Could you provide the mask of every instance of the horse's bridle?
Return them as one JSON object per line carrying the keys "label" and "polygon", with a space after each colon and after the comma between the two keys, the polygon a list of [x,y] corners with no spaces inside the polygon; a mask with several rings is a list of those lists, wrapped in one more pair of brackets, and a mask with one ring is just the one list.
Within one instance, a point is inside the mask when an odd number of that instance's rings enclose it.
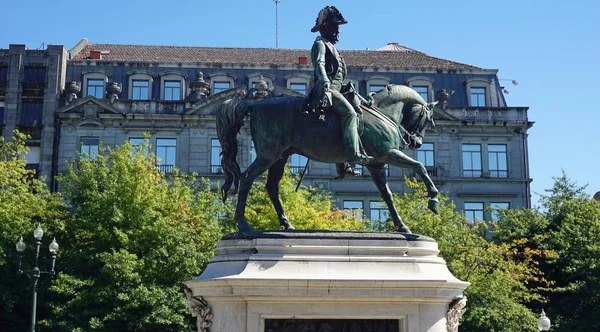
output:
{"label": "horse's bridle", "polygon": [[[432,118],[432,113],[427,106],[421,104],[421,110],[419,113],[416,121],[414,121],[414,125],[409,130],[405,129],[402,125],[399,125],[399,129],[404,133],[401,136],[403,143],[408,146],[415,141],[415,137],[419,137],[423,140],[423,137],[421,133],[422,129],[426,126],[430,124],[435,126],[435,124]],[[404,134],[410,142],[408,142],[403,138]]]}

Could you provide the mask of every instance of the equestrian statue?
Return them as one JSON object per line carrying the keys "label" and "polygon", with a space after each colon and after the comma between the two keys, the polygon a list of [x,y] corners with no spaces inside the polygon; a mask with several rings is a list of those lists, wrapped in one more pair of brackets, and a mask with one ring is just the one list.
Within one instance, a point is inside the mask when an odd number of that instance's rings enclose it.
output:
{"label": "equestrian statue", "polygon": [[[388,186],[384,168],[386,164],[413,169],[425,183],[429,197],[429,208],[437,215],[439,208],[438,191],[423,165],[402,152],[403,148],[417,149],[422,145],[425,129],[434,126],[433,109],[436,103],[427,103],[414,89],[401,85],[389,85],[384,89],[365,98],[361,97],[351,84],[342,84],[346,74],[345,62],[334,46],[339,37],[339,26],[348,22],[334,6],[327,6],[321,10],[311,31],[320,33],[313,45],[311,52],[312,63],[314,67],[314,85],[307,98],[286,96],[254,100],[235,98],[226,101],[216,110],[217,130],[222,150],[222,165],[226,179],[221,188],[222,200],[226,200],[232,185],[238,193],[237,204],[234,218],[240,232],[253,231],[244,215],[248,194],[256,177],[268,170],[266,190],[275,209],[281,226],[286,230],[294,230],[285,214],[279,196],[279,185],[289,156],[296,153],[313,160],[328,163],[336,163],[341,176],[355,164],[362,164],[368,169],[372,179],[388,208],[397,231],[410,233],[393,204],[392,194]],[[250,119],[251,133],[256,152],[256,160],[242,173],[236,159],[238,147],[237,136],[247,115]]]}

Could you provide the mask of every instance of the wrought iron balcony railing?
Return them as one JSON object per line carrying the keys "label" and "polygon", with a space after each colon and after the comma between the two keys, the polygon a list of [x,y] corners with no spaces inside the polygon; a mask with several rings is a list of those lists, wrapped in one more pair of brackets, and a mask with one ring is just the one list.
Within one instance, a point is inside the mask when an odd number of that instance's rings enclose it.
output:
{"label": "wrought iron balcony railing", "polygon": [[476,178],[482,177],[482,170],[475,170],[467,169],[463,169],[463,177]]}
{"label": "wrought iron balcony railing", "polygon": [[507,178],[508,176],[508,171],[506,170],[490,170],[490,177],[493,178]]}
{"label": "wrought iron balcony railing", "polygon": [[224,173],[222,168],[221,165],[211,165],[211,174],[222,174]]}
{"label": "wrought iron balcony railing", "polygon": [[173,169],[176,166],[174,165],[159,165],[158,167],[160,172],[165,173],[172,173]]}

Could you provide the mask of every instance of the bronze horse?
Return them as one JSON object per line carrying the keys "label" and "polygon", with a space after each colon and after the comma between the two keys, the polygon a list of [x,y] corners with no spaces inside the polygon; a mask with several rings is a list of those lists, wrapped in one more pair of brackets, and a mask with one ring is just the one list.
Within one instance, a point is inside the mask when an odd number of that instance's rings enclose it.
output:
{"label": "bronze horse", "polygon": [[[299,110],[303,102],[303,98],[293,97],[278,97],[256,101],[240,99],[231,99],[224,102],[216,111],[217,131],[222,149],[222,164],[225,175],[225,181],[221,188],[222,200],[226,200],[230,187],[234,184],[234,191],[239,190],[235,218],[240,232],[247,232],[253,230],[244,216],[248,193],[256,177],[268,170],[266,189],[276,211],[281,225],[287,230],[294,230],[285,214],[279,196],[279,183],[284,173],[285,165],[289,156],[295,153],[303,155],[313,160],[328,163],[344,163],[346,156],[342,144],[342,137],[339,121],[334,113],[326,112],[325,121],[303,114]],[[400,151],[406,146],[414,150],[421,146],[425,130],[429,126],[434,126],[432,109],[435,103],[427,104],[417,92],[403,85],[389,85],[371,97],[374,108],[362,107],[362,124],[359,128],[362,144],[369,155],[375,157],[374,161],[366,165],[372,178],[389,210],[391,219],[399,232],[411,233],[409,229],[403,222],[393,204],[392,194],[387,184],[384,165],[389,164],[404,168],[411,168],[419,175],[426,185],[430,199],[429,208],[437,215],[439,207],[438,191],[422,164]],[[251,133],[256,151],[256,160],[242,173],[236,159],[238,146],[236,137],[243,124],[244,117],[250,113]]]}

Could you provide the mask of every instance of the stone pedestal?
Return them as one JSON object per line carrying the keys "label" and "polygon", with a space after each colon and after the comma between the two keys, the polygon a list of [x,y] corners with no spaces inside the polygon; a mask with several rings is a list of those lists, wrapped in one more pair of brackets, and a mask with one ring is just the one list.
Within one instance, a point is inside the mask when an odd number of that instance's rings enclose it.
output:
{"label": "stone pedestal", "polygon": [[281,232],[265,231],[245,234],[235,233],[226,236],[218,244],[216,253],[201,276],[187,284],[190,290],[188,296],[193,314],[198,317],[199,331],[224,332],[331,331],[339,332],[367,330],[366,326],[377,327],[376,331],[395,332],[432,332],[453,331],[465,305],[461,295],[469,283],[456,279],[448,270],[444,260],[438,256],[437,242],[430,238],[411,234],[340,232],[292,231]]}

